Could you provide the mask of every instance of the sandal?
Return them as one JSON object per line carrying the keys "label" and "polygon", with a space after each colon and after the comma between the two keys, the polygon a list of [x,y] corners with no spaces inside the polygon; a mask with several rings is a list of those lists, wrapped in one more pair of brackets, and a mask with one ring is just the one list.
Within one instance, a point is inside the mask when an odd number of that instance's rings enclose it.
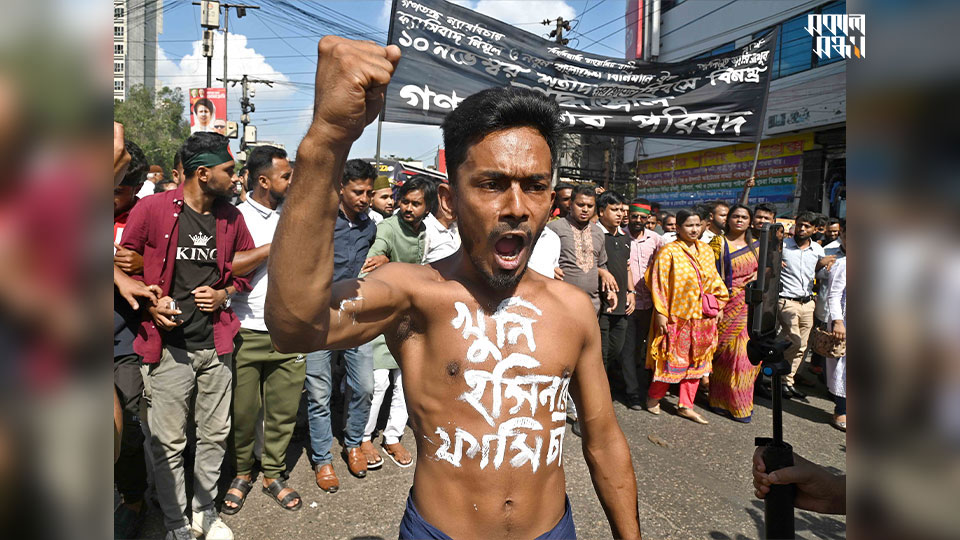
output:
{"label": "sandal", "polygon": [[399,443],[387,444],[382,444],[383,448],[394,463],[401,468],[406,468],[411,466],[413,462],[412,457],[408,451]]}
{"label": "sandal", "polygon": [[[237,506],[222,505],[221,512],[228,515],[236,514],[243,506],[247,495],[252,487],[252,481],[245,480],[237,476],[231,483],[223,499],[225,503],[230,502]],[[243,495],[239,497],[229,492],[229,489],[234,489],[240,491]]]}
{"label": "sandal", "polygon": [[383,465],[384,461],[375,448],[371,441],[363,441],[359,448],[364,455],[367,461],[367,469],[378,469]]}
{"label": "sandal", "polygon": [[710,423],[698,413],[691,408],[679,406],[677,412],[678,416],[684,417],[697,423],[705,425]]}
{"label": "sandal", "polygon": [[[302,505],[302,500],[297,492],[293,489],[280,500],[279,495],[283,490],[288,488],[281,479],[277,478],[268,486],[262,488],[263,492],[272,496],[273,500],[279,504],[285,510],[292,511],[296,511],[300,509]],[[294,506],[289,506],[289,503],[295,499],[298,501]]]}
{"label": "sandal", "polygon": [[660,400],[656,400],[648,399],[646,403],[646,410],[652,414],[657,415],[661,414]]}

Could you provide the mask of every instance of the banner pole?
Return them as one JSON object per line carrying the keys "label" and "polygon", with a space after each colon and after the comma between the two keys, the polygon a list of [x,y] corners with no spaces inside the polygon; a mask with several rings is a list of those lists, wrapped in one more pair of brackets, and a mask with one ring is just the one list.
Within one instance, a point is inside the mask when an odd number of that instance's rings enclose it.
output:
{"label": "banner pole", "polygon": [[[375,162],[376,171],[378,176],[380,175],[381,149],[382,130],[386,106],[386,93],[389,89],[389,86],[384,92],[384,101],[378,119],[377,138]],[[392,43],[394,32],[394,23],[397,6],[397,0],[392,0],[390,19],[388,30],[387,46]]]}

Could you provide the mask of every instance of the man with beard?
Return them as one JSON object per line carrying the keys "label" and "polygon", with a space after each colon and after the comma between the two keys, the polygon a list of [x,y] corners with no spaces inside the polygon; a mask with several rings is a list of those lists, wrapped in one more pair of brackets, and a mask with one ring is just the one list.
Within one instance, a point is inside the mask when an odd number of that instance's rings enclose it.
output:
{"label": "man with beard", "polygon": [[722,201],[713,201],[705,205],[709,212],[706,221],[707,225],[699,240],[709,244],[713,238],[724,233],[724,229],[729,211],[729,205]]}
{"label": "man with beard", "polygon": [[263,318],[268,277],[266,262],[292,172],[285,150],[271,146],[258,146],[251,151],[246,166],[255,187],[238,207],[257,248],[234,257],[233,270],[239,275],[249,275],[252,291],[238,294],[231,304],[240,320],[240,343],[235,353],[233,399],[233,441],[236,476],[224,498],[223,513],[233,514],[239,511],[252,484],[252,472],[254,464],[254,443],[261,406],[265,413],[263,419],[263,446],[261,468],[264,474],[263,487],[272,494],[286,510],[300,509],[301,503],[297,492],[284,485],[286,450],[294,429],[305,373],[304,354],[280,354],[273,349]]}
{"label": "man with beard", "polygon": [[[122,246],[143,256],[143,282],[158,285],[163,293],[156,306],[150,306],[134,343],[134,351],[143,357],[143,374],[156,477],[156,486],[168,539],[185,540],[204,534],[209,540],[233,539],[233,534],[218,516],[215,506],[218,480],[230,430],[230,411],[234,339],[241,324],[227,302],[232,294],[249,290],[249,280],[233,275],[233,253],[255,248],[240,211],[225,201],[230,192],[234,160],[225,137],[215,133],[200,132],[189,137],[181,148],[185,180],[178,189],[142,199],[132,210],[123,233]],[[183,465],[191,397],[194,393],[197,440],[193,479],[192,521],[184,515],[187,504]]]}
{"label": "man with beard", "polygon": [[[330,404],[333,388],[332,365],[341,355],[346,372],[346,381],[351,391],[350,398],[344,405],[347,411],[343,435],[343,454],[351,474],[361,479],[366,476],[367,464],[360,449],[362,435],[369,413],[374,386],[372,349],[367,339],[348,347],[313,347],[297,350],[316,351],[307,354],[305,387],[307,395],[307,414],[310,431],[310,444],[309,457],[314,469],[316,482],[319,488],[332,494],[339,490],[339,482],[332,464],[333,435],[330,414]],[[368,216],[369,198],[376,173],[373,165],[361,159],[351,159],[343,165],[334,198],[338,203],[332,241],[333,275],[335,280],[355,279],[360,273],[366,257],[377,235],[377,228]],[[278,269],[271,264],[269,273],[274,274]],[[271,336],[276,344],[276,337],[271,331]],[[271,259],[276,255],[274,245]],[[313,259],[310,264],[316,264],[319,260]]]}
{"label": "man with beard", "polygon": [[632,281],[629,286],[635,292],[634,311],[627,319],[627,325],[621,357],[621,364],[623,368],[625,388],[629,407],[634,410],[642,409],[643,404],[638,367],[645,365],[648,338],[653,314],[653,300],[644,278],[647,268],[652,264],[657,252],[666,242],[661,236],[645,227],[646,219],[651,213],[651,206],[647,199],[639,198],[630,203],[628,230],[631,239],[629,257],[629,265]]}
{"label": "man with beard", "polygon": [[791,363],[791,371],[784,379],[783,393],[785,397],[805,399],[806,395],[795,388],[795,377],[804,357],[810,332],[814,323],[814,304],[813,290],[815,275],[822,268],[829,268],[835,260],[835,256],[826,256],[822,247],[810,239],[815,231],[816,214],[810,212],[802,212],[796,217],[794,234],[784,240],[782,252],[783,264],[778,312],[782,336],[788,337],[791,344],[784,354],[784,358]]}
{"label": "man with beard", "polygon": [[405,396],[418,451],[414,481],[399,532],[400,538],[575,537],[561,460],[567,390],[584,413],[583,452],[615,538],[640,538],[635,478],[627,443],[616,421],[601,360],[599,330],[591,300],[573,285],[524,271],[534,242],[547,220],[553,202],[551,180],[559,146],[560,110],[555,101],[523,88],[493,88],[471,95],[447,116],[442,127],[451,184],[440,186],[441,201],[459,217],[462,250],[429,266],[389,263],[363,279],[334,282],[331,243],[335,206],[328,201],[337,170],[365,126],[378,117],[387,83],[400,56],[399,48],[326,36],[319,43],[314,120],[298,150],[298,166],[272,254],[267,321],[276,345],[282,350],[355,345],[383,333],[403,370]]}
{"label": "man with beard", "polygon": [[376,178],[373,187],[373,194],[371,201],[369,215],[377,225],[385,219],[393,215],[393,211],[395,207],[395,202],[393,198],[393,191],[388,176],[381,175]]}

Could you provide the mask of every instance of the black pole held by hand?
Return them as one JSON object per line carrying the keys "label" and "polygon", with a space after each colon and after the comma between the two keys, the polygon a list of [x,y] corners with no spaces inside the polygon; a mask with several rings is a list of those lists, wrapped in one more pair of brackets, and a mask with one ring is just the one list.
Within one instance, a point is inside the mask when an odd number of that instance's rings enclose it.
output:
{"label": "black pole held by hand", "polygon": [[[747,353],[752,365],[762,365],[762,373],[772,378],[773,414],[773,438],[758,437],[755,441],[756,446],[763,447],[762,457],[767,474],[793,465],[793,449],[783,438],[782,409],[782,377],[790,372],[791,367],[784,358],[784,352],[791,345],[789,341],[777,339],[776,325],[779,295],[782,252],[783,226],[778,224],[765,224],[760,234],[757,279],[746,286],[745,295],[748,308],[748,338]],[[764,516],[765,537],[769,539],[791,539],[795,537],[794,522],[794,501],[796,485],[770,485],[770,492],[766,495]]]}

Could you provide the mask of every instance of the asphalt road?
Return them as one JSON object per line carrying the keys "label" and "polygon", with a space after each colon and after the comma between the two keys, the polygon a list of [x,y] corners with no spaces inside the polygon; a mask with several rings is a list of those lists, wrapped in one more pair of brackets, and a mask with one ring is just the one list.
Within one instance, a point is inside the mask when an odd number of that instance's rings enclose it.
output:
{"label": "asphalt road", "polygon": [[[769,401],[758,399],[752,424],[735,423],[697,407],[711,423],[705,427],[674,415],[676,397],[668,394],[660,416],[629,409],[615,402],[616,415],[630,445],[636,474],[642,531],[645,539],[739,539],[763,537],[763,503],[753,497],[751,465],[755,436],[770,436],[772,417]],[[331,495],[317,489],[304,449],[306,430],[299,426],[287,459],[293,466],[289,484],[300,492],[305,506],[298,512],[286,512],[255,486],[239,514],[223,517],[238,540],[302,538],[331,539],[396,539],[414,468],[398,468],[385,456],[385,465],[362,479],[351,477],[343,460],[335,457],[334,467],[341,481],[341,490]],[[807,403],[785,400],[784,436],[802,456],[840,472],[845,470],[846,435],[829,426],[833,406],[821,384],[815,388],[801,387],[811,393]],[[593,488],[578,438],[568,432],[563,456],[567,485],[579,539],[611,538],[610,530]],[[798,511],[796,517],[797,538],[846,538],[846,518]],[[163,538],[164,533],[158,509],[151,508],[143,533],[145,538]],[[410,429],[402,442],[415,454]],[[334,456],[340,452],[340,442],[334,442]]]}

